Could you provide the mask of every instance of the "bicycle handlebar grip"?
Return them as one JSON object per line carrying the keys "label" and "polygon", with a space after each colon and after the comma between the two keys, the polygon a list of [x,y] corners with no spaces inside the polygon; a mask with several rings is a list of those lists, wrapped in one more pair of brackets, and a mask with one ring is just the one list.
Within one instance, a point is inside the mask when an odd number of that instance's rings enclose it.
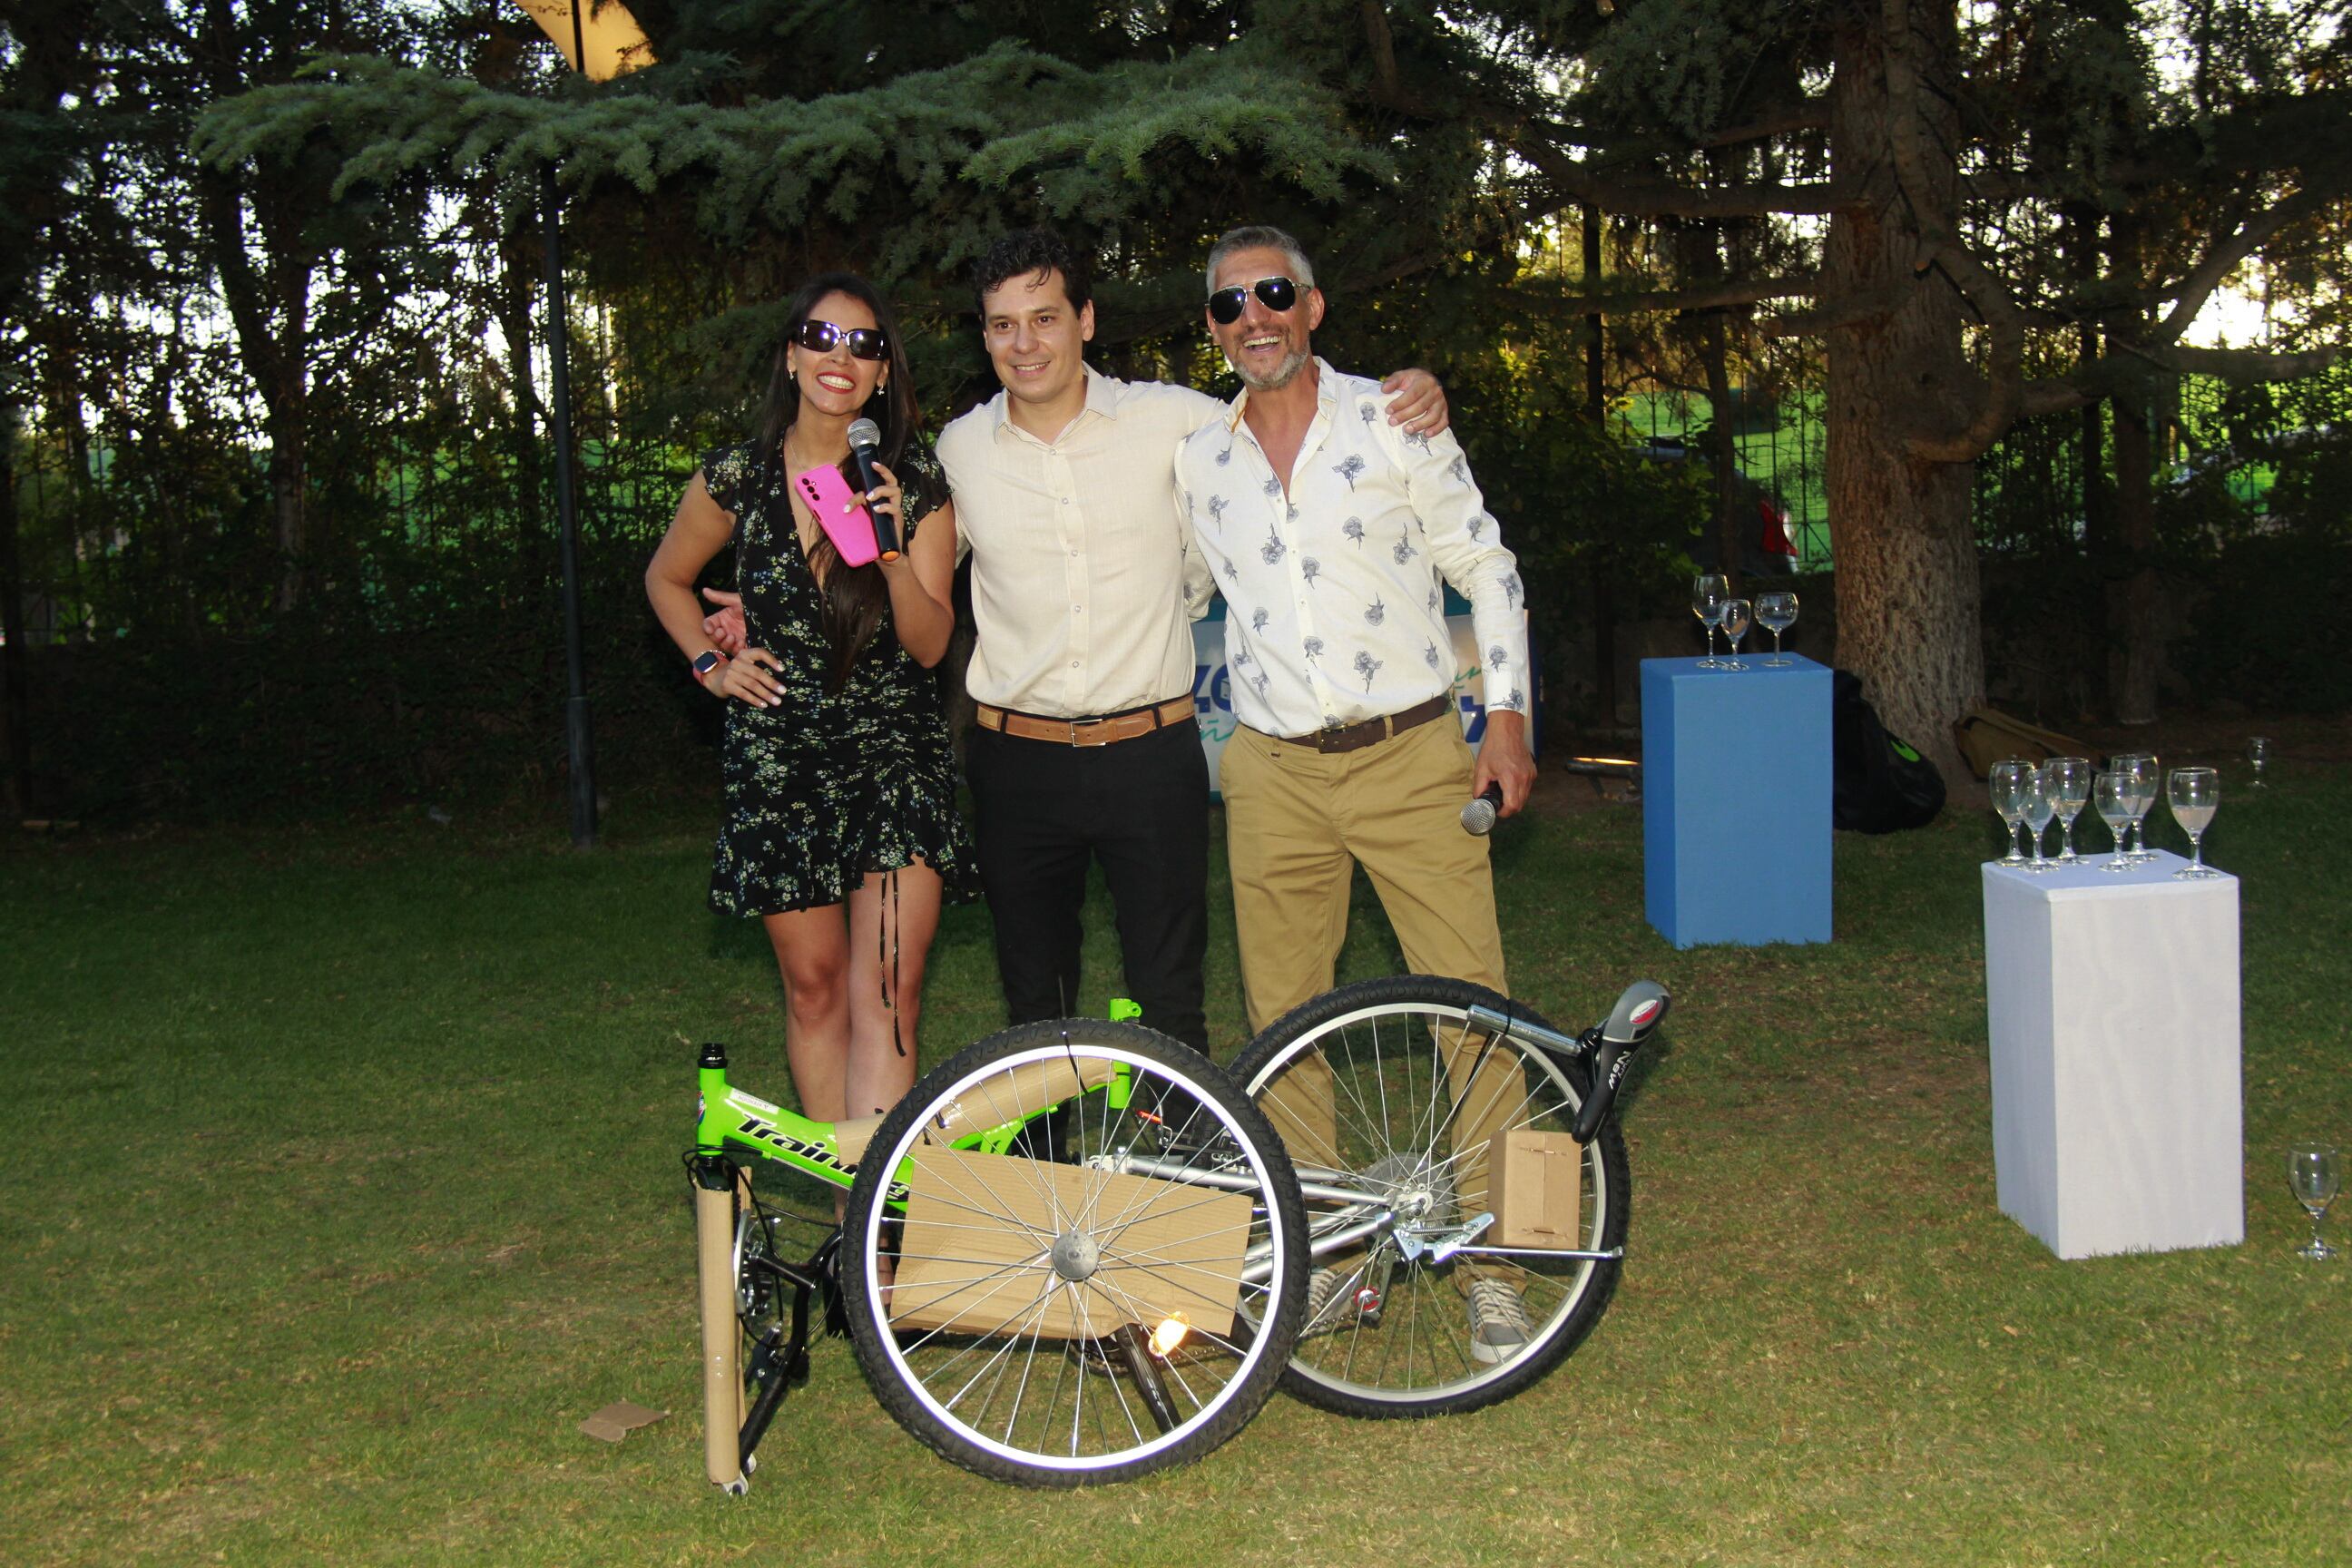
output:
{"label": "bicycle handlebar grip", "polygon": [[1571,1131],[1578,1143],[1589,1143],[1606,1118],[1631,1059],[1632,1046],[1618,1041],[1604,1040],[1594,1055],[1592,1065],[1592,1085]]}
{"label": "bicycle handlebar grip", "polygon": [[1662,1022],[1671,1005],[1670,994],[1654,982],[1642,981],[1626,987],[1600,1032],[1600,1042],[1591,1058],[1591,1087],[1571,1132],[1580,1143],[1589,1143],[1606,1118],[1636,1049]]}

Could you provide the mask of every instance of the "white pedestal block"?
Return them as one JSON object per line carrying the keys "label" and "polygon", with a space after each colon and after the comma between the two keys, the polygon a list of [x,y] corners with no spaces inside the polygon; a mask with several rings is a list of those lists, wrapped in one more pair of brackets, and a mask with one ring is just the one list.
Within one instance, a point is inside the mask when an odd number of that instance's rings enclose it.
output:
{"label": "white pedestal block", "polygon": [[1989,863],[1982,868],[1994,1148],[1999,1206],[2063,1258],[2232,1245],[2243,1241],[2239,904],[2237,879],[2174,881],[2180,858],[2158,851],[2157,861],[2116,875],[2101,871],[2105,856],[2039,876]]}

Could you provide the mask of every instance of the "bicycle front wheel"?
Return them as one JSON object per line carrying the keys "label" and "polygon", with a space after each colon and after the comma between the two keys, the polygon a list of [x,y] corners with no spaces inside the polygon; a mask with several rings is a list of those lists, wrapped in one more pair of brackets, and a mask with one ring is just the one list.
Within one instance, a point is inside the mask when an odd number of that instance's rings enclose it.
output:
{"label": "bicycle front wheel", "polygon": [[1480,1005],[1543,1024],[1526,1007],[1463,980],[1412,975],[1361,982],[1310,1000],[1278,1020],[1245,1048],[1234,1069],[1284,1139],[1306,1191],[1312,1258],[1310,1310],[1285,1380],[1290,1391],[1317,1407],[1361,1417],[1421,1416],[1472,1410],[1513,1395],[1555,1368],[1595,1326],[1614,1290],[1620,1265],[1613,1258],[1570,1256],[1622,1248],[1631,1183],[1622,1133],[1612,1115],[1581,1151],[1574,1235],[1560,1237],[1556,1253],[1493,1247],[1489,1181],[1494,1144],[1513,1130],[1569,1133],[1589,1087],[1582,1066],[1475,1026],[1469,1009]]}
{"label": "bicycle front wheel", "polygon": [[1245,1425],[1277,1384],[1305,1308],[1303,1203],[1281,1142],[1230,1076],[1180,1043],[1135,1026],[1070,1020],[1019,1026],[976,1044],[933,1071],[885,1120],[860,1160],[845,1222],[844,1290],[856,1352],[880,1402],[909,1432],[947,1458],[983,1475],[1025,1485],[1067,1487],[1122,1479],[1202,1457]]}

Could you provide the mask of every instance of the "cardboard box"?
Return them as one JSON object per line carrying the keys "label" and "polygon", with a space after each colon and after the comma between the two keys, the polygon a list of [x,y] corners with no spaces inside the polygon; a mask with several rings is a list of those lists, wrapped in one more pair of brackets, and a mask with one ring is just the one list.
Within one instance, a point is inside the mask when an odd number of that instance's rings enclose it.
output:
{"label": "cardboard box", "polygon": [[1583,1146],[1569,1134],[1517,1128],[1498,1138],[1499,1153],[1490,1145],[1490,1200],[1498,1219],[1486,1239],[1493,1246],[1570,1249],[1581,1247],[1580,1182]]}
{"label": "cardboard box", "polygon": [[[1132,1321],[1148,1330],[1164,1318],[1181,1314],[1196,1331],[1231,1335],[1252,1217],[1251,1198],[1169,1181],[1036,1162],[1024,1155],[992,1155],[919,1145],[914,1152],[902,1250],[892,1291],[891,1321],[898,1329],[994,1333],[1016,1328],[1021,1334],[1059,1339],[1100,1337]],[[1075,1283],[1057,1272],[1050,1254],[1057,1235],[1086,1230],[1087,1217],[1117,1220],[1097,1227],[1103,1250],[1096,1274]]]}

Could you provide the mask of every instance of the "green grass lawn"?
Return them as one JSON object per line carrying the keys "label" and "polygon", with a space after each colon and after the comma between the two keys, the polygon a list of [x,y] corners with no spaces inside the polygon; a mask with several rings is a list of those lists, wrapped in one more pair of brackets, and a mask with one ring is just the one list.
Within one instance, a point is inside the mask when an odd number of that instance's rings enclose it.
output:
{"label": "green grass lawn", "polygon": [[[931,1458],[883,1415],[836,1341],[766,1442],[753,1494],[729,1500],[702,1480],[689,1213],[679,1163],[694,1115],[693,1043],[729,1040],[740,1084],[785,1092],[775,972],[757,931],[703,911],[710,807],[625,805],[593,855],[564,849],[560,806],[527,828],[399,820],[298,829],[7,842],[0,866],[0,1563],[2345,1563],[2352,1549],[2352,1263],[2304,1264],[2280,1152],[2299,1137],[2352,1140],[2346,896],[2352,769],[2314,766],[2225,802],[2208,851],[2243,880],[2247,1232],[2242,1248],[2062,1264],[1994,1208],[1977,866],[1996,843],[1990,818],[1958,816],[1891,840],[1838,839],[1835,944],[1675,952],[1643,923],[1638,811],[1580,802],[1580,781],[1553,782],[1551,809],[1496,839],[1515,991],[1566,1026],[1588,1023],[1632,977],[1665,982],[1679,1005],[1625,1112],[1634,1174],[1631,1251],[1613,1308],[1583,1350],[1539,1388],[1496,1410],[1441,1423],[1348,1423],[1278,1396],[1249,1429],[1197,1468],[1076,1496],[1024,1492],[976,1479]],[[951,911],[936,949],[923,1054],[935,1061],[998,1022],[985,916]],[[673,1412],[614,1447],[579,1434],[581,1417],[619,1397]],[[1229,922],[1211,970],[1212,1030],[1229,1055],[1241,1035]],[[1381,927],[1367,915],[1346,955],[1349,977],[1393,967]]]}

